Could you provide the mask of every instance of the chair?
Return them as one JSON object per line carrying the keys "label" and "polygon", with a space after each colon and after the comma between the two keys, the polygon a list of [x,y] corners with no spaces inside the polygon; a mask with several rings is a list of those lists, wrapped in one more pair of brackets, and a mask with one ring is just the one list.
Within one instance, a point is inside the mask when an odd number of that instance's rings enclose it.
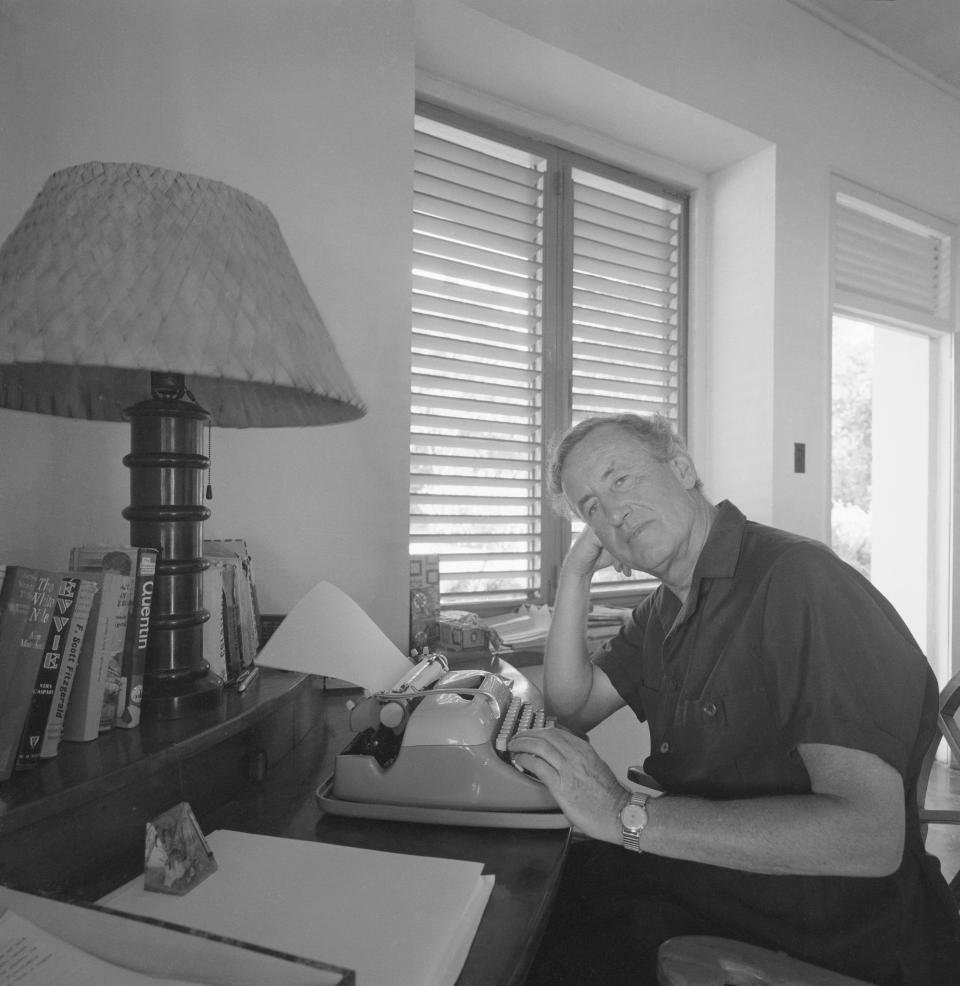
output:
{"label": "chair", "polygon": [[667,941],[660,948],[658,954],[658,982],[663,986],[871,986],[864,981],[833,972],[767,949],[726,939],[707,936],[681,936]]}
{"label": "chair", "polygon": [[[705,936],[681,936],[669,940],[660,947],[658,954],[658,981],[661,986],[870,986],[861,981],[802,962],[785,954],[727,939]],[[940,692],[939,732],[927,751],[918,780],[917,795],[923,834],[926,839],[929,824],[960,824],[960,810],[927,809],[925,805],[931,772],[941,740],[946,739],[953,756],[960,761],[960,726],[956,718],[960,703],[960,673],[957,673]],[[960,871],[952,879],[950,887],[960,906]],[[631,768],[628,777],[645,784],[643,775]]]}

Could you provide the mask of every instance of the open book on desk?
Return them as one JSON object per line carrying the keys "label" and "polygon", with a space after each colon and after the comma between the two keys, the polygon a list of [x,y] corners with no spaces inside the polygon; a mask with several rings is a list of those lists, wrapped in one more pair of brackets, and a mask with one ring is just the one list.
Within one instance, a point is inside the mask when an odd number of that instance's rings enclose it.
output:
{"label": "open book on desk", "polygon": [[219,868],[183,897],[143,891],[142,876],[103,898],[100,903],[118,910],[163,919],[355,969],[358,986],[451,986],[458,978],[493,886],[493,876],[483,876],[481,863],[397,854],[312,842],[219,830],[207,837]]}
{"label": "open book on desk", "polygon": [[64,982],[76,986],[264,986],[356,986],[353,971],[297,956],[284,955],[188,928],[175,928],[141,916],[112,913],[95,905],[76,905],[0,887],[0,986],[61,986]]}

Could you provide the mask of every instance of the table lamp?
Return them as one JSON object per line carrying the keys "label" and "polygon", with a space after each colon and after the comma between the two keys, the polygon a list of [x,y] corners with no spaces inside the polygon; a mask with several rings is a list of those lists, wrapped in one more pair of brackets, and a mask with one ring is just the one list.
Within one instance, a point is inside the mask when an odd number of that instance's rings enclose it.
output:
{"label": "table lamp", "polygon": [[159,549],[142,710],[159,718],[178,718],[219,705],[222,685],[203,658],[203,625],[209,615],[203,605],[203,521],[211,514],[203,500],[204,476],[209,464],[204,442],[210,425],[239,428],[319,425],[351,420],[366,413],[268,207],[248,195],[218,181],[147,165],[91,162],[54,172],[0,249],[0,407],[79,418],[130,422],[130,506],[122,512],[130,523],[131,545]]}

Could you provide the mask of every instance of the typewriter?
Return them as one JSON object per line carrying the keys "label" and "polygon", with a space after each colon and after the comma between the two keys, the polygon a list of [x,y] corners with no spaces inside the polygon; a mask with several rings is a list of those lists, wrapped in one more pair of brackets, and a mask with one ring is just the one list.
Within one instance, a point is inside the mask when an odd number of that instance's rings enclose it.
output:
{"label": "typewriter", "polygon": [[543,711],[538,690],[513,668],[508,674],[471,670],[450,670],[443,655],[435,654],[421,660],[390,689],[370,695],[352,706],[350,714],[351,741],[335,759],[334,776],[316,792],[321,808],[333,814],[457,824],[526,827],[559,827],[567,825],[550,792],[540,781],[514,764],[506,747],[515,730],[554,723]]}

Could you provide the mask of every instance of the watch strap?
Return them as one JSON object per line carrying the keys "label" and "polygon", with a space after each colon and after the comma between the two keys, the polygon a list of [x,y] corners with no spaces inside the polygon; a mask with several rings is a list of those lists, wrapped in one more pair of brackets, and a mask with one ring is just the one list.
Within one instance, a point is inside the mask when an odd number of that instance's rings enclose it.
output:
{"label": "watch strap", "polygon": [[[640,852],[639,838],[643,829],[633,830],[621,824],[621,833],[623,846],[627,849],[636,852]],[[635,805],[645,810],[647,801],[649,800],[650,795],[646,793],[633,792],[628,800],[627,805]]]}

